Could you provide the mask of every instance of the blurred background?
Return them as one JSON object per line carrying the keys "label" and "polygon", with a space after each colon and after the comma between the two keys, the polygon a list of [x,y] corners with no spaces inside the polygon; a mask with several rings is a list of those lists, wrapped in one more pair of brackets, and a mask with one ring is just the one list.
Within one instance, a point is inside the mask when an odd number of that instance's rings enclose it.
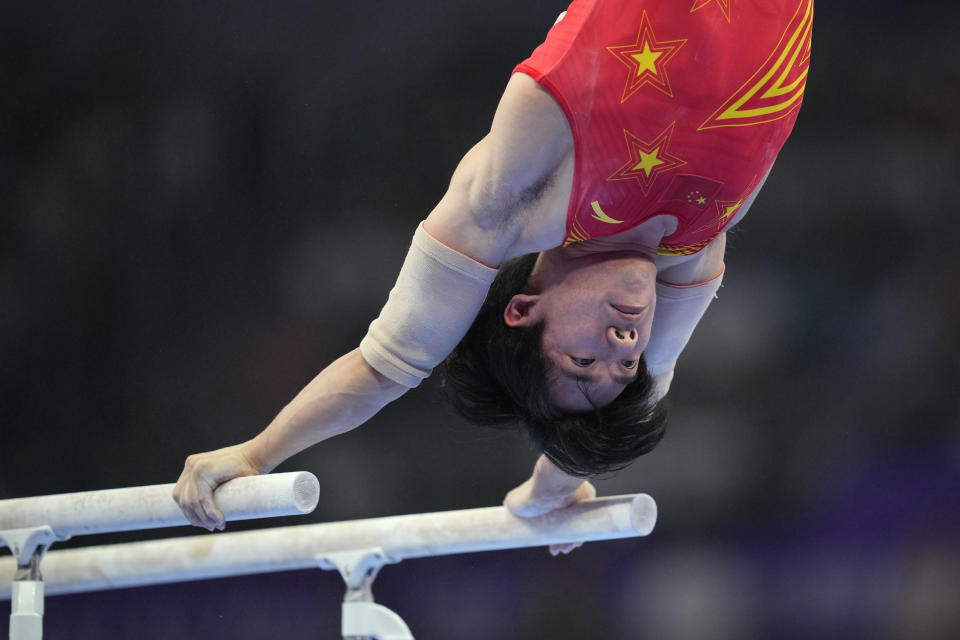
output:
{"label": "blurred background", "polygon": [[[0,498],[172,482],[188,454],[239,442],[257,433],[321,367],[357,344],[391,287],[415,226],[438,201],[458,160],[485,133],[510,70],[540,42],[564,3],[541,0],[467,2],[240,2],[18,3],[7,7],[0,40]],[[626,471],[597,483],[604,494],[648,491],[661,507],[658,528],[646,539],[587,545],[568,557],[552,558],[542,549],[410,561],[384,569],[375,586],[377,600],[401,613],[418,638],[497,639],[960,638],[960,383],[958,207],[960,50],[955,39],[960,10],[953,3],[833,0],[818,4],[811,75],[798,124],[758,201],[730,239],[725,285],[681,360],[672,392],[672,423],[661,446]],[[320,508],[301,523],[492,505],[528,475],[536,455],[520,436],[469,428],[444,405],[435,381],[426,382],[358,430],[303,453],[280,467],[315,471],[324,487]],[[47,600],[48,638],[338,638],[342,579],[320,570],[56,597]],[[56,548],[191,533],[185,530],[74,540]]]}

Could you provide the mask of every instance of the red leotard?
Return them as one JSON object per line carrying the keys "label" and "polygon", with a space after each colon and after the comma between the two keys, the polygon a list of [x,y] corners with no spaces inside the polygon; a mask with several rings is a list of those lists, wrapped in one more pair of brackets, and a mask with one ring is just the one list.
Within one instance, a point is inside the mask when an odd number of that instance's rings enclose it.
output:
{"label": "red leotard", "polygon": [[551,29],[546,40],[515,70],[529,75],[550,92],[568,117],[575,145],[575,171],[568,213],[566,243],[623,232],[658,214],[671,214],[679,220],[676,232],[662,240],[660,254],[683,255],[698,252],[722,231],[766,175],[790,133],[802,101],[810,55],[813,0],[607,0],[574,0],[563,19]]}

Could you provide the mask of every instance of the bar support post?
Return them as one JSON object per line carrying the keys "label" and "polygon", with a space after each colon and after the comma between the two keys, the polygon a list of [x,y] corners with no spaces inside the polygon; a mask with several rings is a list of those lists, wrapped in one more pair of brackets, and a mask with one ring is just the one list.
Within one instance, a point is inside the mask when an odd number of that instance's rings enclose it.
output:
{"label": "bar support post", "polygon": [[0,539],[8,543],[17,558],[18,566],[12,584],[9,635],[10,640],[43,640],[44,588],[40,566],[43,555],[54,540],[52,531],[47,528],[42,528],[37,532],[25,531],[13,536],[17,540],[12,542],[10,532],[3,532]]}
{"label": "bar support post", "polygon": [[337,569],[344,579],[346,590],[342,607],[342,617],[341,632],[344,640],[414,640],[412,633],[400,616],[386,607],[375,602],[372,593],[372,584],[380,569],[386,564],[392,564],[399,561],[392,558],[380,547],[375,548],[327,554],[318,558],[318,565],[324,569]]}

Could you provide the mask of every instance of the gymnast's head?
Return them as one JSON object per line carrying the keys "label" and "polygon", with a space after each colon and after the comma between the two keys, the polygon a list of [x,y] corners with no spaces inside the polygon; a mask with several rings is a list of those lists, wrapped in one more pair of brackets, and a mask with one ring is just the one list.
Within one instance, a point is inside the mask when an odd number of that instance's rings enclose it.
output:
{"label": "gymnast's head", "polygon": [[571,475],[586,476],[618,470],[653,448],[663,436],[666,420],[663,404],[654,402],[652,381],[641,353],[648,342],[655,304],[655,265],[644,255],[624,252],[580,255],[569,251],[555,250],[523,256],[503,264],[477,317],[464,339],[444,362],[444,388],[457,411],[471,423],[492,426],[519,425],[554,464]]}

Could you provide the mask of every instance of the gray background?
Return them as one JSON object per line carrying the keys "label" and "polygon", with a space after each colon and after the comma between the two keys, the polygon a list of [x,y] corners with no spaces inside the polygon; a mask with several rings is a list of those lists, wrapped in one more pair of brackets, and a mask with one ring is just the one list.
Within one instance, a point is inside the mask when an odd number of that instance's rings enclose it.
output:
{"label": "gray background", "polygon": [[[439,199],[460,156],[484,134],[511,69],[539,43],[563,4],[538,0],[360,2],[46,3],[7,5],[0,36],[0,498],[174,481],[187,454],[238,442],[256,433],[326,363],[357,344],[393,282],[415,225]],[[375,592],[423,638],[943,638],[960,636],[960,461],[957,276],[958,82],[960,78],[955,4],[833,0],[817,5],[812,72],[798,124],[754,209],[731,237],[725,286],[681,360],[672,394],[673,419],[662,446],[624,472],[598,483],[603,494],[646,490],[659,500],[661,521],[648,539],[591,545],[557,560],[541,549],[412,561],[383,570]],[[321,479],[324,497],[309,522],[490,505],[528,475],[535,455],[519,436],[470,428],[452,415],[431,380],[352,433],[303,453],[280,468],[313,470]],[[336,574],[309,571],[49,598],[47,638],[337,638],[341,584]],[[153,537],[139,534],[78,540],[60,547]]]}

